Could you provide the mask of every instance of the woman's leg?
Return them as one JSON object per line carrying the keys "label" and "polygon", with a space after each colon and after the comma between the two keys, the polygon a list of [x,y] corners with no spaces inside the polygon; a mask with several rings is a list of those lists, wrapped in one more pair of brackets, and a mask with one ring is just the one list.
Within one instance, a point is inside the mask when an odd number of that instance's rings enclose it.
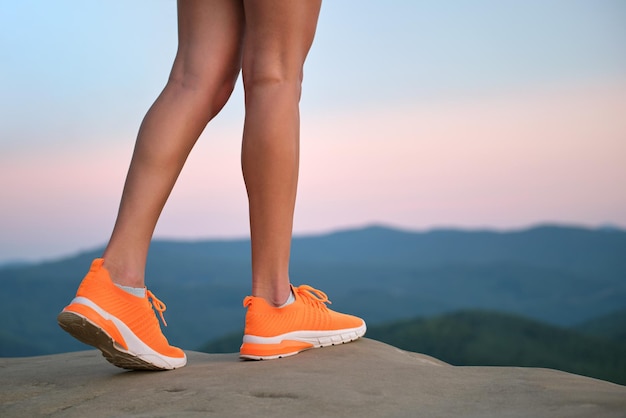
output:
{"label": "woman's leg", "polygon": [[104,253],[105,265],[115,283],[135,287],[143,287],[145,266],[149,246],[154,229],[161,212],[188,155],[205,126],[222,108],[230,96],[241,67],[244,16],[241,2],[230,0],[180,0],[178,4],[179,46],[168,83],[145,117],[140,129],[126,181],[114,230]]}
{"label": "woman's leg", "polygon": [[165,370],[182,367],[187,363],[186,355],[180,348],[170,345],[161,331],[154,310],[162,314],[166,306],[147,290],[121,289],[111,282],[132,287],[143,287],[145,263],[152,234],[160,213],[190,151],[208,121],[218,113],[229,97],[241,66],[241,60],[244,24],[241,0],[179,0],[179,47],[169,81],[161,94],[147,114],[140,129],[126,182],[114,231],[102,258],[94,260],[90,269],[78,288],[76,296],[57,317],[60,326],[77,339],[98,348],[112,364],[126,369]]}
{"label": "woman's leg", "polygon": [[293,218],[298,176],[299,154],[299,104],[303,65],[314,37],[321,0],[244,0],[246,23],[242,72],[244,81],[246,114],[244,126],[242,153],[242,167],[248,194],[252,245],[252,295],[265,298],[271,305],[281,305],[288,297],[290,292],[288,271]]}
{"label": "woman's leg", "polygon": [[363,336],[367,326],[361,318],[333,311],[326,306],[329,301],[323,292],[306,285],[292,288],[294,298],[286,305],[290,293],[289,264],[291,236],[298,176],[299,140],[299,105],[303,65],[313,39],[320,7],[320,0],[244,0],[246,24],[242,70],[246,97],[246,111],[242,155],[243,170],[249,198],[252,243],[253,293],[244,299],[244,305],[247,309],[243,339],[239,357],[247,359],[273,359],[293,355],[307,349],[350,342]]}
{"label": "woman's leg", "polygon": [[252,294],[263,298],[273,305],[281,305],[289,297],[289,258],[298,173],[300,121],[299,106],[303,64],[314,37],[321,0],[268,0],[262,1],[244,0],[246,28],[242,71],[246,97],[246,117],[244,125],[242,153],[242,165],[250,207],[250,227],[252,243]]}

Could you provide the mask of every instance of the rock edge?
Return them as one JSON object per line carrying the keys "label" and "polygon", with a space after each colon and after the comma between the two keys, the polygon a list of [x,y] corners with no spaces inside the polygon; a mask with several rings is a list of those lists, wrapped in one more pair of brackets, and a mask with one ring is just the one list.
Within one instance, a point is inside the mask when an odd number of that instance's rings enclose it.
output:
{"label": "rock edge", "polygon": [[27,358],[0,358],[0,417],[44,416],[82,417],[133,416],[247,417],[251,416],[296,417],[554,417],[626,417],[626,387],[599,380],[548,369],[509,367],[454,367],[428,356],[404,351],[370,339],[362,339],[349,344],[307,351],[296,356],[279,360],[254,362],[239,360],[237,354],[211,354],[188,352],[189,362],[185,368],[166,372],[141,372],[118,369],[106,362],[97,350]]}

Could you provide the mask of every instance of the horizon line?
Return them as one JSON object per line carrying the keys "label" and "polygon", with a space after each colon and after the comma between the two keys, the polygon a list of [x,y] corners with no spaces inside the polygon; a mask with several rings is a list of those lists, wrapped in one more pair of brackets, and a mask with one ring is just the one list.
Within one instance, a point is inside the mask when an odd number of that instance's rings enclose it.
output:
{"label": "horizon line", "polygon": [[[523,226],[500,227],[490,226],[466,226],[442,225],[419,228],[412,228],[405,226],[397,225],[387,222],[373,222],[357,225],[331,228],[324,231],[306,231],[294,233],[292,238],[296,239],[320,237],[350,232],[360,231],[370,229],[382,229],[404,233],[415,234],[426,234],[436,232],[491,233],[516,233],[544,228],[551,228],[574,229],[593,231],[601,231],[625,233],[626,227],[610,222],[606,222],[596,225],[591,225],[579,223],[556,221],[547,221],[537,222]],[[72,251],[64,255],[28,259],[22,258],[0,259],[0,269],[19,267],[56,261],[103,249],[106,244],[99,244],[93,246]],[[179,243],[194,243],[214,241],[223,242],[250,241],[249,233],[247,235],[191,237],[153,236],[152,243],[162,242]]]}

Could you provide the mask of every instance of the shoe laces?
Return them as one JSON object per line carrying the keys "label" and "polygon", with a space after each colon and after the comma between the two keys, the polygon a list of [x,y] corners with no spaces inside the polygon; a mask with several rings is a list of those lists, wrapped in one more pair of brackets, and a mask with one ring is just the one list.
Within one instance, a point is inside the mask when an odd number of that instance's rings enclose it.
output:
{"label": "shoe laces", "polygon": [[323,309],[327,309],[326,304],[333,304],[328,298],[326,294],[322,291],[314,288],[308,285],[302,285],[300,286],[292,288],[304,302],[318,307]]}
{"label": "shoe laces", "polygon": [[[308,285],[301,285],[297,287],[292,286],[293,291],[298,294],[299,299],[308,304],[324,310],[327,310],[326,304],[332,304],[325,293]],[[248,296],[244,298],[243,305],[246,308],[252,304],[254,297],[252,296]]]}
{"label": "shoe laces", "polygon": [[151,302],[152,307],[158,312],[162,321],[165,327],[166,326],[167,328],[167,324],[164,317],[163,313],[166,309],[166,305],[154,295],[151,291],[147,290],[146,289],[146,293],[148,298]]}

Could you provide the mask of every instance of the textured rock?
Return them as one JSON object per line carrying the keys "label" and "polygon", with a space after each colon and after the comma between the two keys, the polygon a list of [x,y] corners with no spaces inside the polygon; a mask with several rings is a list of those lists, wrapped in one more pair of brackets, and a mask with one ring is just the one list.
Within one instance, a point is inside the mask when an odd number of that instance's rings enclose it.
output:
{"label": "textured rock", "polygon": [[185,368],[166,372],[134,372],[117,369],[105,361],[96,350],[39,357],[0,359],[0,417],[66,416],[70,417],[129,416],[205,416],[226,417],[261,416],[284,417],[511,417],[626,417],[626,387],[594,379],[547,369],[500,367],[455,367],[424,355],[406,352],[373,340],[363,339],[350,344],[308,351],[290,358],[262,362],[240,361],[236,354],[208,354],[189,352],[189,364]]}

